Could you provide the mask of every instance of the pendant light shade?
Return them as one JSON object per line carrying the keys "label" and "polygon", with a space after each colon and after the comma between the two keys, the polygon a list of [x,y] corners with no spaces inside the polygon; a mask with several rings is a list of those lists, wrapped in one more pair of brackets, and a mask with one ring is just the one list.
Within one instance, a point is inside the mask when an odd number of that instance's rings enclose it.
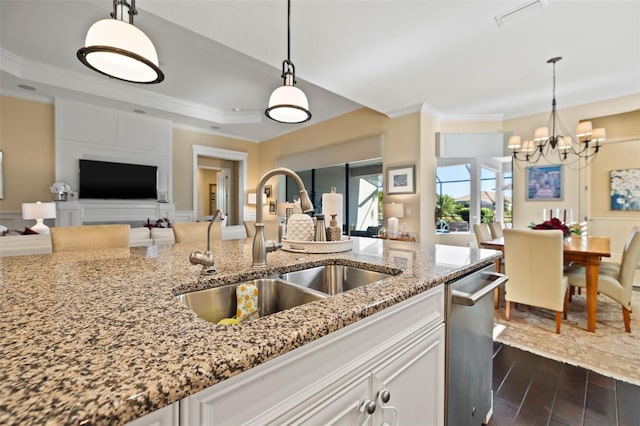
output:
{"label": "pendant light shade", "polygon": [[272,120],[284,123],[301,123],[310,120],[311,116],[309,109],[307,98],[303,91],[295,87],[296,82],[295,77],[295,67],[290,58],[290,0],[288,0],[287,31],[287,59],[283,60],[281,77],[283,78],[284,82],[283,86],[276,88],[272,93],[269,99],[268,107],[265,111],[265,115]]}
{"label": "pendant light shade", "polygon": [[[87,33],[84,47],[78,50],[77,56],[80,61],[88,67],[100,73],[113,78],[129,82],[148,84],[158,83],[164,80],[164,75],[158,65],[158,58],[155,47],[147,35],[133,25],[133,17],[136,13],[135,8],[135,0],[131,0],[131,5],[121,0],[116,0],[114,4],[113,18],[100,20],[92,25]],[[125,14],[129,15],[129,22],[125,22]]]}
{"label": "pendant light shade", "polygon": [[[293,64],[291,64],[291,70],[287,71],[283,71],[284,81],[284,85],[277,88],[273,91],[270,97],[268,107],[265,112],[266,116],[276,121],[286,123],[300,123],[308,121],[312,116],[309,110],[307,98],[303,91],[294,86],[294,77]],[[286,59],[283,64],[283,70],[288,66]]]}

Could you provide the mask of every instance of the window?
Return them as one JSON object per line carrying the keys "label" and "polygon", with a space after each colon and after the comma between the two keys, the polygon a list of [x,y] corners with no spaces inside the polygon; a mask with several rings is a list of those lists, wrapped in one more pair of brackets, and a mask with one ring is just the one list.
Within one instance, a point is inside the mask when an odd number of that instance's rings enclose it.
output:
{"label": "window", "polygon": [[[382,159],[375,159],[334,166],[305,170],[296,172],[302,179],[314,205],[316,215],[322,211],[322,194],[330,192],[331,187],[336,187],[336,192],[343,194],[343,220],[346,222],[341,225],[345,233],[348,225],[353,235],[361,235],[366,236],[375,234],[382,222],[382,197],[383,193],[382,182]],[[291,178],[286,177],[286,200],[290,202],[299,197],[298,188]],[[325,218],[328,222],[331,218]]]}
{"label": "window", "polygon": [[439,158],[436,173],[436,209],[435,216],[437,232],[452,232],[469,231],[475,223],[501,221],[508,227],[512,220],[512,182],[511,161],[510,157],[497,157],[495,158]]}

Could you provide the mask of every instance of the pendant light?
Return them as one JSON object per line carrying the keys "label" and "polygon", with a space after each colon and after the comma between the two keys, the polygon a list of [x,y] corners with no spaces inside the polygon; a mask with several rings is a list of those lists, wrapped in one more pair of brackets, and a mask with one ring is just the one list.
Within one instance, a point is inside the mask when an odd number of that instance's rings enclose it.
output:
{"label": "pendant light", "polygon": [[284,80],[284,84],[273,91],[269,99],[268,107],[265,111],[265,115],[272,120],[284,123],[301,123],[310,120],[312,114],[309,110],[307,98],[303,91],[295,87],[296,82],[295,77],[295,67],[290,58],[290,19],[291,1],[287,0],[287,57],[282,64],[282,72],[281,76]]}
{"label": "pendant light", "polygon": [[77,57],[85,65],[95,71],[113,78],[128,82],[148,84],[158,83],[164,80],[164,75],[158,65],[158,59],[155,47],[147,35],[133,25],[134,16],[137,12],[134,0],[129,3],[125,0],[113,0],[113,12],[110,14],[111,18],[101,20],[93,24],[88,31],[85,41],[85,46],[77,51]]}

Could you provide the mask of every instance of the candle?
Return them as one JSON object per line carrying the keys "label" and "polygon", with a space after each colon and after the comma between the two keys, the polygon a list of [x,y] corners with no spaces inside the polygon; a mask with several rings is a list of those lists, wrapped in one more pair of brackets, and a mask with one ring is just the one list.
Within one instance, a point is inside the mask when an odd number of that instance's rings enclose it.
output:
{"label": "candle", "polygon": [[566,223],[567,221],[567,209],[564,209],[563,214],[563,223]]}
{"label": "candle", "polygon": [[399,219],[395,217],[391,217],[389,218],[388,219],[388,227],[387,231],[389,235],[389,237],[397,237],[398,232],[399,220]]}

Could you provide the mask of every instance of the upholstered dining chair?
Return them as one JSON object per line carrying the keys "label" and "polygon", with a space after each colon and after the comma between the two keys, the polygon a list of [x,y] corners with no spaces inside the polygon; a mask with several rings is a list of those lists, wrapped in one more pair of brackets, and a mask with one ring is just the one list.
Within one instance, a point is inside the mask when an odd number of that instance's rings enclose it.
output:
{"label": "upholstered dining chair", "polygon": [[110,224],[108,225],[92,225],[72,226],[52,227],[51,232],[52,252],[63,252],[83,250],[114,248],[129,248],[130,225],[118,224]]}
{"label": "upholstered dining chair", "polygon": [[[176,222],[172,224],[175,239],[175,243],[202,242],[207,243],[207,230],[211,222],[206,222]],[[221,222],[214,221],[210,230],[210,240],[222,240],[222,229]]]}
{"label": "upholstered dining chair", "polygon": [[[600,266],[598,280],[598,292],[604,294],[622,305],[623,320],[626,332],[631,333],[630,322],[632,288],[636,270],[640,261],[640,227],[634,227],[631,231],[625,245],[622,256],[621,263],[617,264],[612,262],[602,262]],[[584,267],[577,266],[573,266],[565,269],[565,273],[568,277],[569,285],[581,288],[586,288],[586,272]]]}
{"label": "upholstered dining chair", "polygon": [[488,224],[489,226],[492,239],[494,239],[503,237],[503,227],[501,222],[493,222]]}
{"label": "upholstered dining chair", "polygon": [[[264,222],[265,226],[264,231],[265,235],[265,239],[277,241],[278,237],[280,222],[276,220],[265,220]],[[245,230],[248,238],[253,238],[255,235],[255,221],[244,221]]]}
{"label": "upholstered dining chair", "polygon": [[481,247],[481,243],[492,239],[490,228],[488,224],[484,223],[474,224],[473,227],[478,248]]}
{"label": "upholstered dining chair", "polygon": [[506,274],[509,278],[505,285],[506,292],[505,296],[506,304],[505,319],[510,320],[512,302],[556,311],[556,333],[560,333],[561,315],[566,319],[568,295],[568,279],[563,273],[563,233],[558,230],[524,230],[504,229],[504,250],[506,270]]}

